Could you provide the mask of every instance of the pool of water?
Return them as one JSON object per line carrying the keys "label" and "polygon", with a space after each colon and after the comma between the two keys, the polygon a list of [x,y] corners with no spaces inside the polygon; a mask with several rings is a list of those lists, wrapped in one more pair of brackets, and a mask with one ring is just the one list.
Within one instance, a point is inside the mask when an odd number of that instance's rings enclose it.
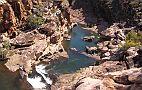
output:
{"label": "pool of water", "polygon": [[[88,31],[84,30],[79,26],[78,26],[74,28],[73,27],[71,34],[72,37],[70,41],[65,41],[64,40],[63,45],[65,49],[68,53],[69,57],[68,59],[63,61],[64,62],[55,63],[51,65],[43,64],[46,65],[47,65],[47,67],[46,69],[50,72],[59,74],[72,73],[81,68],[86,67],[92,65],[96,64],[95,63],[95,60],[84,55],[79,53],[80,52],[84,52],[85,50],[85,46],[96,46],[95,41],[93,42],[86,42],[81,39],[85,36],[88,36],[92,34],[93,34]],[[0,90],[31,90],[31,87],[27,86],[27,82],[24,81],[20,79],[20,77],[17,70],[17,72],[12,72],[8,70],[4,64],[6,62],[0,62]],[[76,51],[72,51],[68,49],[70,48],[75,48],[78,50]]]}
{"label": "pool of water", "polygon": [[[69,41],[64,41],[63,45],[65,49],[66,50],[67,50],[69,57],[67,60],[59,64],[52,65],[52,70],[57,73],[68,73],[75,72],[75,71],[80,69],[81,68],[86,67],[92,65],[94,65],[95,61],[95,60],[84,55],[79,52],[84,52],[85,50],[85,46],[95,46],[96,44],[95,40],[94,42],[85,42],[82,38],[85,36],[89,36],[94,34],[90,32],[81,28],[80,26],[76,26],[78,27],[74,27],[72,30],[71,36],[72,36],[71,40]],[[75,48],[78,50],[76,51],[72,51],[68,48]]]}

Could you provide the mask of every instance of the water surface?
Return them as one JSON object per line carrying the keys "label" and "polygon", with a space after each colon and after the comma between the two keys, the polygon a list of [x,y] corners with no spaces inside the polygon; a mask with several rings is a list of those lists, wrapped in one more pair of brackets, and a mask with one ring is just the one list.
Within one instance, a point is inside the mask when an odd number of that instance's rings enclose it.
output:
{"label": "water surface", "polygon": [[[96,64],[95,63],[95,60],[86,56],[82,54],[80,54],[80,52],[84,52],[85,50],[85,46],[94,46],[96,45],[95,42],[86,42],[81,39],[85,36],[93,35],[89,31],[83,30],[80,26],[76,26],[78,27],[73,28],[71,34],[72,37],[70,41],[65,41],[64,40],[63,45],[65,49],[68,53],[69,57],[68,59],[63,61],[63,62],[56,63],[51,65],[49,65],[45,64],[49,67],[45,68],[47,69],[47,71],[54,73],[52,74],[56,73],[59,74],[72,73],[80,69],[81,68],[86,67],[92,65]],[[12,72],[8,70],[4,64],[6,62],[0,62],[0,90],[31,90],[27,84],[25,84],[25,81],[20,80],[20,77],[17,70],[17,72]],[[68,49],[70,48],[75,48],[78,50],[76,51],[72,51]]]}
{"label": "water surface", "polygon": [[[69,57],[67,60],[61,63],[58,63],[54,65],[51,66],[53,67],[51,67],[54,72],[59,73],[70,73],[75,72],[75,71],[80,69],[81,68],[86,67],[92,65],[94,65],[95,61],[95,60],[84,55],[79,52],[83,52],[85,51],[85,47],[88,46],[95,46],[96,44],[95,40],[94,42],[85,42],[82,38],[85,36],[95,35],[94,34],[88,31],[83,29],[79,26],[76,27],[75,26],[72,30],[71,36],[72,36],[71,40],[69,41],[65,41],[63,44],[63,45],[65,49],[66,50],[67,50]],[[78,50],[76,51],[72,51],[68,48],[75,48]]]}

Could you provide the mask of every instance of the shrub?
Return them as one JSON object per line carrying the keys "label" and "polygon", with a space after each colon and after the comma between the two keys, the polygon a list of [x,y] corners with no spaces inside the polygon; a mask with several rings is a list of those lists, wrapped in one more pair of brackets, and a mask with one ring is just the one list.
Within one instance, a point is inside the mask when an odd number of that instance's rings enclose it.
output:
{"label": "shrub", "polygon": [[123,48],[127,49],[131,47],[138,47],[142,44],[140,42],[132,40],[126,40],[126,42],[124,46],[123,47]]}
{"label": "shrub", "polygon": [[3,45],[2,43],[3,47],[3,48],[10,49],[11,48],[11,44],[7,41],[3,41]]}
{"label": "shrub", "polygon": [[38,16],[34,15],[32,15],[28,17],[26,21],[26,23],[27,27],[32,28],[36,28],[43,24],[44,24],[45,20],[44,21],[43,17]]}
{"label": "shrub", "polygon": [[0,61],[2,61],[6,59],[6,54],[7,54],[6,50],[5,50],[2,48],[0,48]]}
{"label": "shrub", "polygon": [[126,42],[124,46],[122,47],[125,49],[127,49],[131,47],[138,47],[142,45],[142,32],[138,32],[138,33],[134,31],[130,31],[126,36]]}

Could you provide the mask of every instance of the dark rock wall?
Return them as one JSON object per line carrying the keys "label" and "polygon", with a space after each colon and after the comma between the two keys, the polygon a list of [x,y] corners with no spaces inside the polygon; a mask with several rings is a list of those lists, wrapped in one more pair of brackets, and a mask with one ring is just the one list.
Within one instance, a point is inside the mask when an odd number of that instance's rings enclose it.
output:
{"label": "dark rock wall", "polygon": [[[117,22],[124,22],[128,23],[125,25],[130,26],[136,26],[140,29],[142,29],[142,0],[69,0],[73,7],[77,6],[79,7],[82,2],[91,3],[91,8],[92,6],[94,10],[94,16],[97,16],[98,18],[102,18],[110,23]],[[86,8],[89,7],[90,7],[90,6],[86,6]]]}

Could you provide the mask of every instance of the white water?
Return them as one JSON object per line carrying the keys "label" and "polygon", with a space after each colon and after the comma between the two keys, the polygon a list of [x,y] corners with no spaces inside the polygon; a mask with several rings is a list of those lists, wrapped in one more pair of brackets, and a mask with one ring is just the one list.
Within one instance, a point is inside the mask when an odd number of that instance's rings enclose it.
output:
{"label": "white water", "polygon": [[45,74],[49,74],[45,71],[45,67],[47,66],[41,65],[37,66],[36,67],[36,71],[43,77],[46,82],[46,83],[51,85],[52,84],[52,80],[48,77],[45,76]]}
{"label": "white water", "polygon": [[[50,78],[45,76],[45,74],[48,74],[46,71],[45,67],[47,66],[41,64],[41,65],[36,66],[35,68],[37,73],[38,73],[42,76],[36,76],[33,78],[31,78],[27,76],[27,81],[31,84],[33,88],[38,88],[42,89],[47,87],[48,83],[50,86],[53,82]],[[45,81],[45,82],[42,81],[42,77]]]}
{"label": "white water", "polygon": [[33,88],[46,88],[46,84],[41,81],[41,77],[37,76],[39,77],[29,78],[27,76],[27,81],[31,84]]}

